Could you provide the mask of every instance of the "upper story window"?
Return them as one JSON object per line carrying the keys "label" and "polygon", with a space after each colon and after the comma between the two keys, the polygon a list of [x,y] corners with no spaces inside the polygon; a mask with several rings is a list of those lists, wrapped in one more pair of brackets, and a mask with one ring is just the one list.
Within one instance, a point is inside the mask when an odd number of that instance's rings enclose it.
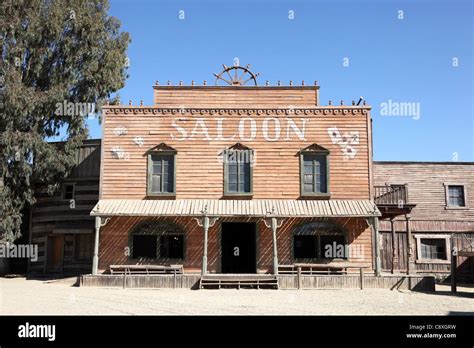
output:
{"label": "upper story window", "polygon": [[148,162],[148,169],[147,192],[147,196],[176,195],[176,150],[163,143],[160,144],[147,152]]}
{"label": "upper story window", "polygon": [[301,196],[314,196],[329,197],[329,150],[326,149],[316,144],[313,144],[300,151],[301,191]]}
{"label": "upper story window", "polygon": [[465,185],[459,184],[450,184],[445,183],[446,203],[446,208],[466,208],[466,194]]}
{"label": "upper story window", "polygon": [[252,186],[253,162],[254,154],[253,150],[239,143],[238,143],[223,152],[224,170],[224,195],[252,195]]}
{"label": "upper story window", "polygon": [[449,204],[451,206],[465,206],[464,191],[464,187],[459,185],[453,186],[455,185],[451,186],[448,186]]}
{"label": "upper story window", "polygon": [[75,184],[73,183],[65,183],[63,187],[63,199],[68,200],[74,199],[75,193]]}

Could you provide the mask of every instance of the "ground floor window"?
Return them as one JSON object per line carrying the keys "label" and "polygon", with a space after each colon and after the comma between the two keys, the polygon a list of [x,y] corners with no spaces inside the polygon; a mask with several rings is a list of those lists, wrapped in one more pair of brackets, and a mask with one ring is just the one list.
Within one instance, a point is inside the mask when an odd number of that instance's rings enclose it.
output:
{"label": "ground floor window", "polygon": [[427,262],[449,262],[450,248],[449,235],[440,235],[420,234],[415,236],[417,244],[417,260],[420,262],[426,261]]}
{"label": "ground floor window", "polygon": [[347,259],[347,253],[346,234],[340,227],[332,223],[325,222],[323,223],[312,223],[297,227],[294,232],[293,239],[293,255],[295,260],[312,259]]}
{"label": "ground floor window", "polygon": [[157,258],[157,239],[156,235],[145,235],[135,234],[133,237],[133,258]]}
{"label": "ground floor window", "polygon": [[77,236],[76,234],[75,247],[75,256],[76,260],[91,260],[93,255],[93,234],[78,234]]}
{"label": "ground floor window", "polygon": [[179,227],[171,224],[161,223],[155,222],[157,223],[148,223],[140,225],[136,230],[132,232],[130,240],[133,259],[147,259],[166,260],[173,259],[177,260],[184,259],[184,233]]}
{"label": "ground floor window", "polygon": [[420,238],[421,250],[421,259],[428,259],[447,260],[446,243],[445,239],[428,239]]}
{"label": "ground floor window", "polygon": [[179,259],[184,259],[183,250],[183,245],[184,239],[183,235],[162,235],[160,238],[160,256],[164,258]]}

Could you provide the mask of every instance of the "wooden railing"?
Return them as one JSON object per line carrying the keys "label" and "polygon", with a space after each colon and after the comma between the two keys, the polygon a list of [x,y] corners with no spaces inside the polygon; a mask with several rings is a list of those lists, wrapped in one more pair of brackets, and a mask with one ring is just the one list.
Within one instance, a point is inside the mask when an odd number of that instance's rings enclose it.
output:
{"label": "wooden railing", "polygon": [[406,185],[386,185],[382,186],[374,186],[375,200],[375,204],[386,205],[403,205],[408,203],[408,190]]}

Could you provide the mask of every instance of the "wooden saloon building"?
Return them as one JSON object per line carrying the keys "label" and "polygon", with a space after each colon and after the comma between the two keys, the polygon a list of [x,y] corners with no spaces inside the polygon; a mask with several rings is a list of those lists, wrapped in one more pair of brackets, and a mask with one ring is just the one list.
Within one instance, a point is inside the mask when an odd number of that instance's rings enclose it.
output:
{"label": "wooden saloon building", "polygon": [[[109,105],[104,110],[100,199],[90,214],[97,218],[93,274],[108,270],[121,270],[120,265],[181,265],[186,273],[195,273],[210,281],[215,274],[273,274],[296,271],[295,264],[306,268],[320,265],[331,272],[335,258],[342,262],[334,269],[359,268],[374,269],[373,229],[380,214],[372,198],[372,164],[370,107],[364,104],[354,105],[322,106],[319,99],[319,85],[257,86],[255,76],[246,67],[231,67],[217,75],[216,86],[155,85],[153,106]],[[246,78],[255,85],[242,85]],[[218,85],[221,80],[230,84],[226,86]],[[153,267],[143,267],[147,273]]]}
{"label": "wooden saloon building", "polygon": [[[81,285],[160,287],[199,287],[244,286],[292,288],[345,287],[392,287],[403,282],[404,276],[380,276],[385,271],[404,271],[405,254],[415,263],[414,246],[397,244],[396,252],[391,247],[403,240],[403,232],[425,253],[437,253],[417,234],[411,235],[409,216],[416,205],[401,197],[397,185],[408,183],[411,179],[397,176],[406,173],[397,170],[389,175],[390,167],[372,161],[372,144],[371,107],[360,100],[349,105],[321,105],[318,85],[257,85],[256,76],[246,67],[225,67],[216,77],[216,85],[161,85],[157,82],[153,87],[154,101],[152,106],[108,105],[103,108],[103,134],[97,166],[83,179],[71,178],[72,190],[86,193],[81,209],[92,208],[90,190],[100,180],[98,196],[88,218],[75,211],[74,216],[83,218],[87,227],[76,231],[66,215],[51,222],[33,211],[31,240],[45,243],[43,267],[55,268],[59,258],[62,271],[72,264],[78,267],[76,256],[88,253],[92,274],[82,276]],[[412,272],[406,288],[433,289],[433,280]],[[405,196],[413,187],[403,187]],[[472,179],[465,187],[472,187]]]}

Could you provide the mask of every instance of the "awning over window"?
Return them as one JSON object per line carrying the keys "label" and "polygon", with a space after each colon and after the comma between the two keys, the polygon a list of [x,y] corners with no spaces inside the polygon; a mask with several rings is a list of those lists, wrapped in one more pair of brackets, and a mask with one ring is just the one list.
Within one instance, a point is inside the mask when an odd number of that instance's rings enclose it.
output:
{"label": "awning over window", "polygon": [[209,216],[222,217],[238,216],[247,217],[262,217],[271,215],[277,217],[375,217],[381,215],[375,204],[368,200],[188,200],[100,200],[91,212],[91,216],[109,217],[114,216],[181,216],[202,216],[205,210]]}

